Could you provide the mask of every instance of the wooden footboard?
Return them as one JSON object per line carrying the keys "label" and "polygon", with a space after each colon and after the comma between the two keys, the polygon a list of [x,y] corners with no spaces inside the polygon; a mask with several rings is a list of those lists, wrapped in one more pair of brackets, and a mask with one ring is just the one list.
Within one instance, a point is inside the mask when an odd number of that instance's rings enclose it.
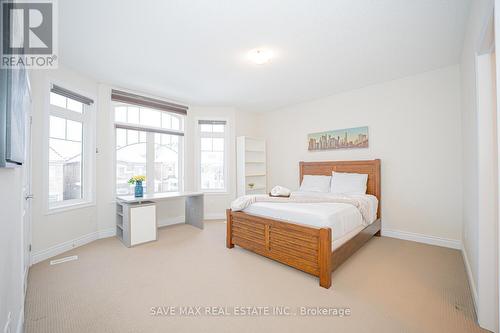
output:
{"label": "wooden footboard", "polygon": [[232,212],[229,208],[227,212],[227,230],[226,247],[231,248],[237,245],[241,247],[319,277],[320,285],[325,288],[330,288],[331,284],[332,260],[332,237],[330,228],[321,228],[279,221],[255,216],[240,212]]}

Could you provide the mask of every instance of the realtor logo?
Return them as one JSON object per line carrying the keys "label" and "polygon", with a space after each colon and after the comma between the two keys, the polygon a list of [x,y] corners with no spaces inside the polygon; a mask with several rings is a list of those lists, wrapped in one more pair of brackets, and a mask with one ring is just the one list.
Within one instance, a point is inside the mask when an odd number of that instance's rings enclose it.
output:
{"label": "realtor logo", "polygon": [[39,1],[30,0],[13,2],[11,1],[0,0],[1,6],[2,28],[1,57],[1,67],[6,68],[15,68],[21,66],[35,68],[56,68],[57,64],[56,45],[57,47],[56,24],[56,2],[51,0]]}

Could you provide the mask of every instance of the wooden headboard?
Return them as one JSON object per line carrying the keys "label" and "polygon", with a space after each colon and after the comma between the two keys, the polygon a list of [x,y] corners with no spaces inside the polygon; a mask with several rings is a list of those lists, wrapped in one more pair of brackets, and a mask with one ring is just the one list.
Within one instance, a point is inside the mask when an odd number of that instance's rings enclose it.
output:
{"label": "wooden headboard", "polygon": [[368,174],[367,193],[376,196],[379,201],[378,217],[380,217],[381,186],[380,159],[374,159],[376,160],[356,161],[336,161],[314,162],[305,162],[301,161],[299,165],[300,171],[300,183],[302,183],[303,175],[331,175],[332,171],[354,173]]}

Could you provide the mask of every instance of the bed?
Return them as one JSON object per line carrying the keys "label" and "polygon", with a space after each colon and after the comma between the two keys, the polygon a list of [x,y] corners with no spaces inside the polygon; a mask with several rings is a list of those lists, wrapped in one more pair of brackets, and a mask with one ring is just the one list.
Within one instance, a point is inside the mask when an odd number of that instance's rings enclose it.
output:
{"label": "bed", "polygon": [[[332,272],[374,236],[380,236],[381,222],[380,203],[381,199],[380,160],[359,161],[300,162],[300,183],[305,175],[331,175],[332,171],[339,172],[368,174],[366,194],[374,197],[374,216],[368,225],[354,225],[356,219],[352,210],[332,205],[310,204],[291,204],[283,203],[273,205],[265,202],[255,204],[244,211],[237,211],[227,210],[227,220],[226,243],[227,248],[232,248],[236,245],[318,277],[320,286],[330,289]],[[328,223],[327,217],[332,214],[337,214],[335,224]]]}

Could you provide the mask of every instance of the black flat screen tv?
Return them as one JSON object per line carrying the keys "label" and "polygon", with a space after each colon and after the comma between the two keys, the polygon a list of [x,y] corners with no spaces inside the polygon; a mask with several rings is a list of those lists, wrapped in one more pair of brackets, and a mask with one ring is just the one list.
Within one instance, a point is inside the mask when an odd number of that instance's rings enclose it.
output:
{"label": "black flat screen tv", "polygon": [[27,72],[24,68],[14,69],[2,68],[0,71],[0,167],[13,167],[22,165],[24,163],[26,154],[25,149],[25,136],[29,113],[30,103],[30,93],[29,82]]}

